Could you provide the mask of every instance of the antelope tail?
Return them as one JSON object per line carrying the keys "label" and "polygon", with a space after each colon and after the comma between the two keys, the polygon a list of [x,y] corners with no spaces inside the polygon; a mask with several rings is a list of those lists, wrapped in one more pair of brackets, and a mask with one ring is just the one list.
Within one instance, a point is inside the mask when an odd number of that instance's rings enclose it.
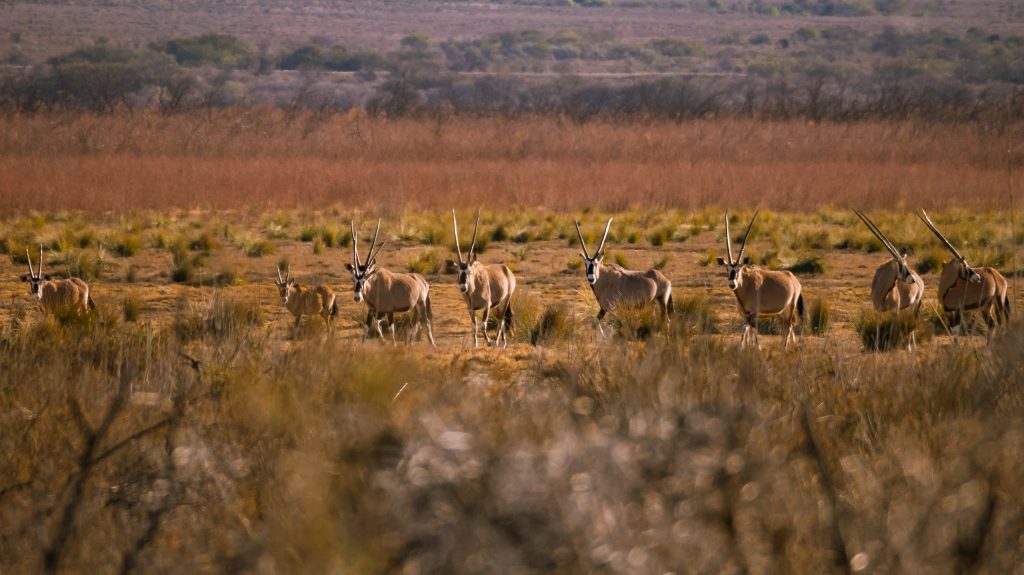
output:
{"label": "antelope tail", "polygon": [[90,294],[87,298],[87,308],[90,310],[95,310],[96,308],[95,302],[94,301]]}
{"label": "antelope tail", "polygon": [[667,310],[669,314],[673,314],[674,312],[674,306],[673,299],[671,293],[670,293],[668,298],[667,301]]}
{"label": "antelope tail", "polygon": [[505,329],[507,333],[511,333],[514,337],[513,324],[513,320],[514,316],[512,306],[511,298],[510,297],[505,309],[504,314]]}
{"label": "antelope tail", "polygon": [[339,312],[338,304],[337,303],[337,299],[335,299],[335,300],[332,304],[330,312],[330,317],[333,317],[332,318],[337,316]]}
{"label": "antelope tail", "polygon": [[431,302],[429,294],[425,297],[425,310],[426,318],[431,321],[433,320]]}
{"label": "antelope tail", "polygon": [[1005,321],[1009,321],[1011,316],[1011,308],[1010,299],[1008,295],[1004,297],[1003,308],[1003,312]]}
{"label": "antelope tail", "polygon": [[803,295],[799,294],[797,301],[797,309],[801,324],[805,323],[807,318],[806,313],[805,305]]}

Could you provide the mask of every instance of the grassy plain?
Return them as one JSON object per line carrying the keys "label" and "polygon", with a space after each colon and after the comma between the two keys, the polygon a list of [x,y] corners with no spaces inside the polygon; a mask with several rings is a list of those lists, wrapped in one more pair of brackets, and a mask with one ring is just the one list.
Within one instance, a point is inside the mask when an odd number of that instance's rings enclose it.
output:
{"label": "grassy plain", "polygon": [[[973,126],[768,124],[738,121],[635,125],[565,123],[550,119],[381,121],[355,115],[287,118],[270,111],[226,111],[207,116],[4,117],[0,138],[0,183],[5,194],[0,292],[0,564],[8,570],[130,571],[565,572],[841,572],[1002,573],[1020,569],[1024,516],[1023,324],[1015,321],[987,348],[979,336],[954,347],[931,318],[938,273],[930,266],[920,350],[864,354],[852,325],[867,307],[871,272],[886,258],[848,207],[864,207],[922,269],[948,259],[911,210],[923,206],[973,263],[1012,271],[1021,236],[1012,231],[1005,208],[1010,190],[1019,188],[1012,125],[992,134]],[[724,207],[735,215],[734,233],[762,206],[748,254],[771,267],[801,266],[807,302],[826,301],[831,320],[820,336],[806,330],[797,349],[783,352],[778,336],[764,337],[764,352],[737,349],[740,319],[719,269],[706,265],[722,251]],[[356,217],[364,238],[379,215],[388,241],[380,265],[423,272],[431,280],[438,349],[364,342],[343,264],[351,258],[347,222]],[[623,315],[617,335],[598,339],[590,321],[596,309],[580,268],[572,219],[579,217],[591,242],[607,217],[615,217],[607,258],[639,269],[658,264],[673,282],[677,312],[670,329],[646,333],[646,318]],[[483,262],[506,261],[519,277],[516,342],[508,350],[472,349],[465,310],[444,260],[453,257],[448,211],[454,204],[465,221],[482,204]],[[24,271],[24,248],[45,244],[48,270],[90,278],[99,312],[91,321],[44,319],[16,277]],[[300,281],[325,282],[337,291],[342,314],[332,337],[311,320],[296,336],[272,284],[275,266],[286,260]]]}

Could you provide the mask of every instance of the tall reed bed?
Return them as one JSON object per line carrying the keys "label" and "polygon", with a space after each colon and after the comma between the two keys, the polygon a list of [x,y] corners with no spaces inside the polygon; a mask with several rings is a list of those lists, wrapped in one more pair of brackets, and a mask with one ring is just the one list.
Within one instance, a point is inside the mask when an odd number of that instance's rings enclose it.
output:
{"label": "tall reed bed", "polygon": [[[4,210],[112,210],[186,208],[230,209],[317,208],[336,204],[365,207],[387,215],[406,206],[443,209],[479,205],[505,209],[524,205],[571,211],[585,206],[615,211],[633,207],[763,206],[781,210],[814,210],[829,204],[870,208],[958,206],[968,196],[975,208],[1002,209],[1006,203],[1007,163],[1021,164],[1021,151],[1008,158],[1014,126],[997,136],[976,126],[870,122],[842,125],[716,120],[635,124],[605,121],[575,124],[556,117],[484,118],[453,117],[444,121],[371,119],[355,112],[330,115],[312,131],[275,109],[242,108],[164,116],[148,111],[109,114],[9,115],[0,118],[0,185],[5,191]],[[1014,186],[1021,188],[1019,172],[1011,173]]]}

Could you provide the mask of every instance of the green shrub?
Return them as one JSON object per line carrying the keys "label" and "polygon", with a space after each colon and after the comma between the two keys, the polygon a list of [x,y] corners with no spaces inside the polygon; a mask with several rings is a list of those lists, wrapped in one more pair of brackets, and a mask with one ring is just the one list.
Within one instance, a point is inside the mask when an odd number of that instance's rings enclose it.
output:
{"label": "green shrub", "polygon": [[666,226],[655,230],[648,235],[648,240],[653,247],[658,247],[662,246],[667,242],[672,239],[673,232],[673,228]]}
{"label": "green shrub", "polygon": [[195,280],[196,270],[201,264],[201,258],[198,256],[193,256],[189,253],[187,245],[181,239],[168,247],[172,257],[171,280],[178,283],[190,283]]}
{"label": "green shrub", "polygon": [[138,298],[134,296],[127,296],[122,302],[123,318],[125,322],[135,322],[140,318],[143,308],[142,304]]}
{"label": "green shrub", "polygon": [[824,259],[820,256],[815,255],[802,258],[787,268],[791,272],[798,275],[821,275],[827,273],[827,267]]}
{"label": "green shrub", "polygon": [[888,351],[905,348],[910,340],[910,336],[917,331],[919,323],[917,318],[912,314],[907,313],[877,312],[873,310],[867,310],[858,317],[854,324],[855,329],[858,334],[865,351]]}
{"label": "green shrub", "polygon": [[190,242],[188,246],[191,251],[200,251],[208,253],[217,247],[217,242],[213,235],[209,232],[205,232]]}
{"label": "green shrub", "polygon": [[125,235],[116,239],[114,243],[114,250],[117,255],[121,257],[130,257],[135,255],[141,250],[141,240],[138,236],[132,235]]}
{"label": "green shrub", "polygon": [[411,273],[418,273],[426,275],[434,275],[440,273],[444,264],[437,251],[438,250],[429,250],[420,253],[415,259],[411,260],[407,263],[407,270]]}
{"label": "green shrub", "polygon": [[248,257],[259,257],[276,254],[277,250],[277,247],[275,242],[268,240],[263,240],[254,242],[248,246],[245,251]]}
{"label": "green shrub", "polygon": [[573,316],[570,307],[565,304],[554,304],[546,307],[535,325],[528,331],[531,345],[547,345],[568,339],[572,333]]}
{"label": "green shrub", "polygon": [[811,333],[815,335],[824,335],[829,329],[832,322],[833,312],[831,303],[827,300],[822,298],[817,298],[811,302],[809,309],[808,316]]}
{"label": "green shrub", "polygon": [[511,237],[507,229],[503,224],[499,224],[492,232],[490,237],[491,241],[498,242],[506,241]]}
{"label": "green shrub", "polygon": [[673,296],[672,332],[676,334],[712,334],[719,333],[717,327],[718,319],[715,307],[709,297],[698,295],[678,297],[678,294]]}
{"label": "green shrub", "polygon": [[944,264],[947,257],[946,252],[939,250],[933,250],[917,258],[917,262],[914,269],[921,275],[933,272],[939,272]]}

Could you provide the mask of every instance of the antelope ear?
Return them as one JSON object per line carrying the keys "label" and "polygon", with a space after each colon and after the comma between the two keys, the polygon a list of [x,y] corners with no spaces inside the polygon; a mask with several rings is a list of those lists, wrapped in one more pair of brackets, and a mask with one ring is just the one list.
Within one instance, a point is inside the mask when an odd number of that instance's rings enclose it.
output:
{"label": "antelope ear", "polygon": [[48,274],[45,274],[43,277],[44,280],[49,281],[51,278],[52,277]]}
{"label": "antelope ear", "polygon": [[726,261],[723,258],[719,257],[715,260],[717,260],[717,265],[720,266],[724,266],[726,265]]}
{"label": "antelope ear", "polygon": [[749,265],[751,262],[751,258],[748,256],[743,258],[743,262],[741,262],[745,265]]}
{"label": "antelope ear", "polygon": [[585,260],[586,260],[590,259],[581,251],[580,253],[581,257]]}
{"label": "antelope ear", "polygon": [[477,254],[473,253],[474,254],[471,254],[469,259],[467,263],[471,264],[476,262],[477,258]]}
{"label": "antelope ear", "polygon": [[345,267],[348,271],[354,271],[354,268],[352,264],[351,263],[347,263],[346,262]]}
{"label": "antelope ear", "polygon": [[20,276],[20,281],[25,282],[29,281],[30,277],[26,274],[24,274]]}

